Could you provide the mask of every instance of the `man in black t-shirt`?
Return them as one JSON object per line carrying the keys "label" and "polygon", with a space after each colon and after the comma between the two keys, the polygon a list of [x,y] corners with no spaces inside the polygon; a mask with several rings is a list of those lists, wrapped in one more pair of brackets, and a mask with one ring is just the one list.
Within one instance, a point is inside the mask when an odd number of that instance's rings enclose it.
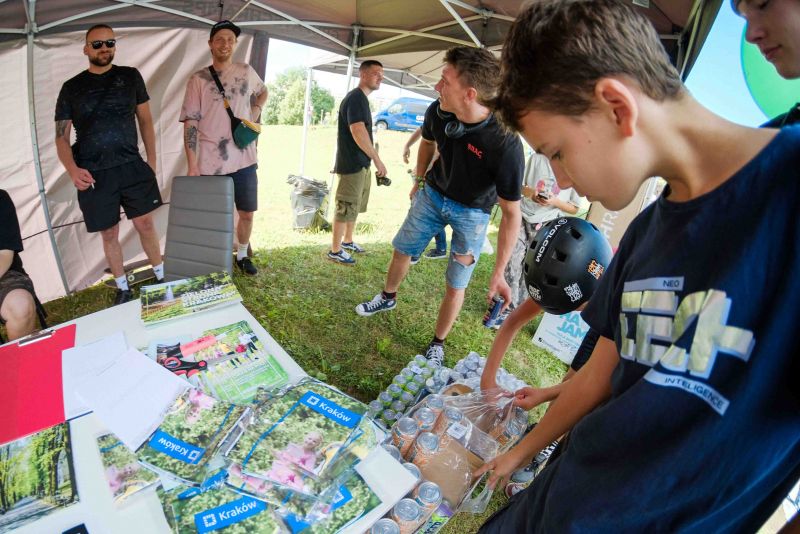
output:
{"label": "man in black t-shirt", "polygon": [[[56,128],[56,144],[58,156],[78,191],[78,199],[88,232],[101,232],[105,255],[118,287],[115,304],[126,302],[133,297],[124,272],[122,251],[118,237],[121,206],[139,234],[142,246],[159,281],[164,277],[159,240],[150,213],[163,203],[155,176],[156,161],[155,136],[146,87],[140,74],[135,68],[112,65],[116,41],[112,28],[97,24],[88,30],[83,51],[89,60],[89,68],[63,84],[58,97],[55,114]],[[147,156],[146,164],[139,153],[136,120],[139,125]],[[70,135],[73,124],[76,130],[77,142],[70,147]]]}
{"label": "man in black t-shirt", "polygon": [[31,333],[35,328],[35,306],[33,285],[23,268],[19,252],[23,250],[21,235],[15,207],[8,193],[4,190],[0,189],[0,255],[0,324],[4,324],[9,340],[13,340]]}
{"label": "man in black t-shirt", "polygon": [[336,194],[336,210],[333,227],[332,246],[327,255],[329,260],[345,265],[351,265],[356,262],[348,252],[364,253],[364,249],[353,241],[353,232],[358,214],[366,211],[370,188],[370,162],[376,163],[376,176],[386,176],[386,169],[373,145],[372,132],[372,118],[367,97],[373,91],[379,89],[383,76],[383,66],[377,61],[369,60],[363,62],[359,68],[359,85],[345,96],[340,105],[338,117],[337,151],[334,172],[338,174],[339,181]]}
{"label": "man in black t-shirt", "polygon": [[[440,365],[444,357],[443,343],[457,317],[463,303],[465,291],[481,252],[493,206],[498,202],[502,211],[495,267],[490,281],[488,299],[498,295],[505,300],[504,309],[511,300],[511,291],[504,277],[504,270],[512,251],[521,220],[520,207],[521,187],[524,164],[522,146],[518,137],[506,133],[483,103],[493,95],[499,74],[498,62],[488,50],[457,46],[447,51],[441,79],[436,86],[441,98],[430,106],[425,115],[416,168],[417,179],[410,195],[417,198],[393,241],[394,251],[383,291],[370,301],[357,305],[356,312],[364,317],[396,307],[396,293],[409,268],[411,257],[420,255],[432,237],[448,224],[453,232],[446,276],[446,293],[440,307],[433,338],[426,351],[426,358]],[[439,157],[427,175],[423,176],[438,147]]]}

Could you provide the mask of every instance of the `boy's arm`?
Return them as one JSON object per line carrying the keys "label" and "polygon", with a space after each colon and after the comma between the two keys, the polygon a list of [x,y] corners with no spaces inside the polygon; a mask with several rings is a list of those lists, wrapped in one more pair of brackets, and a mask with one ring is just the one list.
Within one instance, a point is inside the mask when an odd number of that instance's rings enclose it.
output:
{"label": "boy's arm", "polygon": [[422,137],[418,148],[417,161],[415,171],[415,180],[409,195],[409,198],[413,198],[419,188],[419,184],[417,181],[416,177],[424,177],[433,159],[436,152],[436,145],[435,141],[426,139]]}
{"label": "boy's arm", "polygon": [[198,120],[184,120],[184,146],[188,167],[187,176],[200,176],[197,160],[198,126]]}
{"label": "boy's arm", "polygon": [[504,300],[502,312],[508,307],[512,299],[510,287],[505,279],[504,271],[512,253],[522,220],[519,200],[512,201],[501,198],[497,198],[501,209],[502,216],[498,232],[498,242],[495,265],[489,285],[487,300],[491,301],[493,296],[500,295]]}
{"label": "boy's arm", "polygon": [[502,479],[507,477],[520,466],[529,462],[537,453],[573,427],[580,419],[609,397],[611,391],[610,376],[620,360],[616,346],[612,340],[601,336],[589,360],[573,378],[563,383],[560,393],[536,427],[509,451],[488,462],[474,473],[476,477],[491,471],[487,484],[492,488]]}
{"label": "boy's arm", "polygon": [[480,384],[481,390],[497,389],[496,375],[505,354],[517,333],[541,311],[540,307],[532,298],[527,298],[506,318],[498,331],[490,349]]}
{"label": "boy's arm", "polygon": [[154,173],[156,172],[156,165],[157,159],[155,145],[155,137],[153,120],[148,101],[136,106],[136,115],[143,143],[144,142],[148,165],[152,168]]}
{"label": "boy's arm", "polygon": [[421,127],[418,127],[412,134],[407,141],[404,146],[402,157],[403,161],[407,164],[409,163],[410,153],[411,146],[421,137]]}

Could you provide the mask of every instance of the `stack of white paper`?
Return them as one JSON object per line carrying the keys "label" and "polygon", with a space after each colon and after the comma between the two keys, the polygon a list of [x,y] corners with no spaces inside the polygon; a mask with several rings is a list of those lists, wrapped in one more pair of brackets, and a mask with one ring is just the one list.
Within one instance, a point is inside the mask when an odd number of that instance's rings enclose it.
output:
{"label": "stack of white paper", "polygon": [[128,349],[123,332],[121,331],[89,344],[64,350],[62,354],[62,376],[65,418],[69,420],[85,414],[91,411],[76,395],[76,391],[82,382],[97,375],[105,370],[120,356]]}

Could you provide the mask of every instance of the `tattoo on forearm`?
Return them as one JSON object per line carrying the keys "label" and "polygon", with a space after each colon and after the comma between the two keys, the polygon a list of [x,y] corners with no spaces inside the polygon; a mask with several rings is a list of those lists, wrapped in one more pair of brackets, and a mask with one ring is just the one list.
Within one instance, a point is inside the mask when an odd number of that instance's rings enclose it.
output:
{"label": "tattoo on forearm", "polygon": [[67,120],[59,120],[57,121],[56,122],[56,137],[64,137],[66,132],[69,121]]}
{"label": "tattoo on forearm", "polygon": [[185,138],[187,146],[191,151],[196,152],[197,142],[197,128],[194,126],[189,126],[185,134]]}

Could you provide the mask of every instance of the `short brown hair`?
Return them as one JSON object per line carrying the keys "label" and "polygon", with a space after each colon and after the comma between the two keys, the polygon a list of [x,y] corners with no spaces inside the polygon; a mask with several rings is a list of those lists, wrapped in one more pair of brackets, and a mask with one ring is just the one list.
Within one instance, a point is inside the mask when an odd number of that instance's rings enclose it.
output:
{"label": "short brown hair", "polygon": [[382,63],[376,60],[366,60],[361,63],[359,67],[359,72],[363,72],[367,71],[370,67],[377,66],[382,68],[383,67]]}
{"label": "short brown hair", "polygon": [[491,52],[485,49],[463,46],[450,48],[446,53],[444,61],[454,67],[460,78],[467,86],[475,88],[478,94],[477,100],[482,104],[486,104],[495,95],[500,71],[499,62]]}
{"label": "short brown hair", "polygon": [[515,21],[507,37],[502,54],[500,91],[490,105],[505,124],[515,130],[519,130],[519,119],[526,111],[534,109],[569,116],[579,116],[590,110],[595,84],[600,78],[611,76],[624,76],[635,82],[647,96],[658,101],[679,98],[683,93],[683,86],[678,72],[670,62],[655,30],[647,19],[619,0],[542,0],[530,4]]}

